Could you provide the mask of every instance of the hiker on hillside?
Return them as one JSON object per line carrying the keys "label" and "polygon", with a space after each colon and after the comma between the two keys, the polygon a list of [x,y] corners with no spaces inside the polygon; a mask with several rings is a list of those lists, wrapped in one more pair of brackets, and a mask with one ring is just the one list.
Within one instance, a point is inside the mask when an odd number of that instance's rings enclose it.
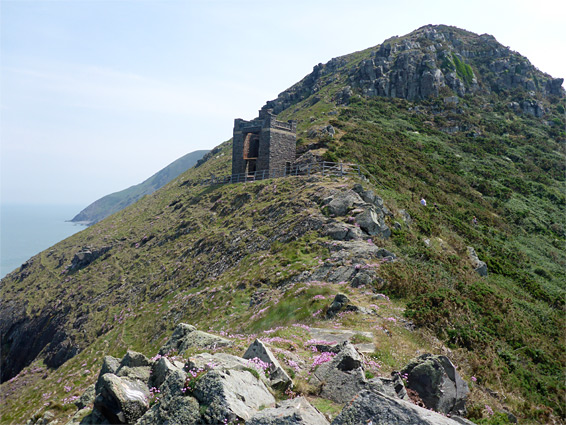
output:
{"label": "hiker on hillside", "polygon": [[478,222],[477,218],[475,217],[477,216],[473,216],[472,223],[474,226],[477,226]]}
{"label": "hiker on hillside", "polygon": [[426,207],[427,203],[426,205],[426,201],[423,196],[420,201],[421,205]]}

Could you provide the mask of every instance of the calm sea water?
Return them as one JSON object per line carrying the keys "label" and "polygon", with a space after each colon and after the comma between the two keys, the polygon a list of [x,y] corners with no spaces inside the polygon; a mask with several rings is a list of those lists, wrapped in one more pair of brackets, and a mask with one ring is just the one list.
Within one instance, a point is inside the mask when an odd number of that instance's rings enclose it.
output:
{"label": "calm sea water", "polygon": [[73,218],[85,205],[28,205],[0,204],[0,278],[17,268],[23,263],[33,256],[77,232],[85,229],[86,227],[64,221]]}

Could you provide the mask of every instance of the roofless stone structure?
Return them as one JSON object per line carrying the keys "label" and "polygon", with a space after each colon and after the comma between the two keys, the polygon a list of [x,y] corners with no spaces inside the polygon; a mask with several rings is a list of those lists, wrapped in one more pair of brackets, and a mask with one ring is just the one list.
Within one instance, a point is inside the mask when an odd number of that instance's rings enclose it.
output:
{"label": "roofless stone structure", "polygon": [[277,120],[271,109],[259,110],[259,117],[250,121],[235,118],[233,134],[232,174],[252,174],[257,171],[283,170],[286,166],[290,168],[296,157],[296,121],[281,122]]}

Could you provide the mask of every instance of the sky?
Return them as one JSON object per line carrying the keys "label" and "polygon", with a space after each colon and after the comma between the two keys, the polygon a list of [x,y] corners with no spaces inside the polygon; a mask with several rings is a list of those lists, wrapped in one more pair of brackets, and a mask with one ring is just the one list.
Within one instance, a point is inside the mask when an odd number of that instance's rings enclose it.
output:
{"label": "sky", "polygon": [[195,150],[210,149],[231,138],[234,118],[253,119],[264,104],[311,72],[316,64],[379,44],[391,36],[406,34],[426,24],[444,24],[495,36],[498,41],[530,59],[537,68],[555,77],[566,78],[566,2],[562,0],[477,0],[464,2],[452,0],[339,0],[289,0],[281,2],[261,0],[0,0],[0,201],[4,203],[35,204],[73,204],[86,206],[99,198],[141,182],[176,159]]}

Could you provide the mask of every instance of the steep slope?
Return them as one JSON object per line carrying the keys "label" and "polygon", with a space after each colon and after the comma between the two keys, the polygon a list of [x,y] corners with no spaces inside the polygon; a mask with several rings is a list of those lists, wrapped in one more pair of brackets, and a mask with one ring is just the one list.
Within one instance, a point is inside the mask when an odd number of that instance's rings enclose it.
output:
{"label": "steep slope", "polygon": [[107,195],[99,199],[88,206],[76,215],[71,221],[84,223],[90,225],[96,223],[134,203],[142,197],[153,192],[166,184],[196,164],[209,151],[205,150],[199,150],[185,155],[170,164],[143,182],[121,191]]}
{"label": "steep slope", "polygon": [[[92,370],[106,353],[120,357],[128,347],[152,355],[180,320],[217,332],[228,332],[245,341],[265,331],[280,338],[278,347],[287,348],[298,332],[291,325],[329,326],[319,313],[329,307],[324,300],[343,290],[362,307],[369,308],[380,292],[391,298],[391,304],[378,306],[379,316],[374,320],[357,313],[338,318],[329,325],[375,332],[375,358],[386,372],[395,369],[422,350],[450,353],[467,378],[476,377],[468,416],[492,424],[486,404],[512,410],[525,423],[563,422],[564,384],[560,377],[565,363],[562,340],[564,326],[565,236],[563,219],[565,179],[564,93],[559,81],[535,69],[526,59],[498,44],[491,36],[480,36],[451,27],[428,26],[361,52],[331,60],[265,106],[280,113],[279,119],[298,119],[298,148],[329,160],[361,162],[370,172],[363,181],[302,177],[214,187],[193,184],[202,176],[229,174],[231,146],[229,141],[213,151],[202,164],[128,208],[45,251],[2,280],[2,379],[10,414],[4,421],[16,423],[30,416],[30,404],[42,397],[64,416],[68,386],[77,394],[96,379]],[[324,214],[325,199],[352,188],[358,182],[382,196],[391,214],[383,216],[392,233],[389,239],[368,236],[364,246],[376,245],[397,255],[396,261],[335,259],[342,246],[328,226],[350,224],[350,216],[332,217]],[[489,269],[486,278],[475,273],[468,257],[468,245],[473,247]],[[351,268],[375,271],[360,289],[352,278],[338,278]],[[429,201],[426,209],[418,203],[423,196]],[[312,281],[330,283],[318,288]]]}

